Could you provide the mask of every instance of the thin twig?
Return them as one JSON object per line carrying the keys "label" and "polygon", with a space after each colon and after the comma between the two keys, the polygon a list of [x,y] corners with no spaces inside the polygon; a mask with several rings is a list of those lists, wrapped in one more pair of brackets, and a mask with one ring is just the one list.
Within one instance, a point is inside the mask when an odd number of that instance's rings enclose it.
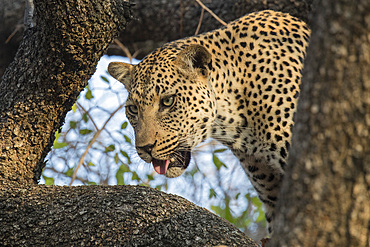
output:
{"label": "thin twig", "polygon": [[89,150],[96,141],[100,134],[105,128],[108,123],[112,118],[124,105],[125,104],[121,104],[115,111],[114,110],[104,124],[102,128],[97,131],[94,135],[92,139],[86,148],[86,149],[80,158],[77,166],[72,176],[71,182],[68,184],[71,185],[73,183],[77,176],[77,172],[83,163],[84,161],[84,159],[87,154]]}
{"label": "thin twig", "polygon": [[180,0],[180,36],[184,35],[183,34],[183,2],[184,1]]}
{"label": "thin twig", "polygon": [[140,53],[142,49],[137,49],[139,50],[136,50],[132,56],[134,58],[136,58],[139,53]]}
{"label": "thin twig", "polygon": [[196,0],[197,3],[204,9],[208,12],[218,21],[223,25],[227,25],[227,23],[222,20],[215,14],[203,4],[200,0]]}
{"label": "thin twig", "polygon": [[95,122],[89,112],[80,104],[78,103],[80,102],[76,102],[77,109],[78,107],[80,111],[81,109],[82,111],[82,112],[87,114],[87,115],[90,119],[94,126],[97,131],[98,129],[98,128]]}
{"label": "thin twig", "polygon": [[16,25],[16,27],[13,32],[9,35],[5,42],[6,45],[9,41],[10,43],[10,41],[15,34],[24,26],[21,25]]}
{"label": "thin twig", "polygon": [[115,39],[114,41],[121,49],[125,54],[127,58],[128,57],[130,61],[131,64],[133,56],[131,54],[127,47],[121,43],[118,39]]}
{"label": "thin twig", "polygon": [[201,26],[204,14],[204,8],[202,8],[200,17],[199,21],[195,34],[196,36],[198,34]]}

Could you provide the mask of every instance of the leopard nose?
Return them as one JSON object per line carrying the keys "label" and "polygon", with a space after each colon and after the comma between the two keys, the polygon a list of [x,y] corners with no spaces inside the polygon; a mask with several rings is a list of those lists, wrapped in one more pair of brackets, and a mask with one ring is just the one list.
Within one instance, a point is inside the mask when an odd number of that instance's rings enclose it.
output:
{"label": "leopard nose", "polygon": [[151,153],[156,143],[152,143],[154,144],[150,144],[143,146],[136,146],[137,151],[138,150],[141,150],[145,152],[150,155],[151,155]]}

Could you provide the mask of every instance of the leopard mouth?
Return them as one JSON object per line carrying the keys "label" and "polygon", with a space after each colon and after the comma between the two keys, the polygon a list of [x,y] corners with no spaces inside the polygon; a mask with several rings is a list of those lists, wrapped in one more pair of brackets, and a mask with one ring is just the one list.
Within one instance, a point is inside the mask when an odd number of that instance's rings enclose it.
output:
{"label": "leopard mouth", "polygon": [[152,161],[153,166],[155,171],[159,174],[166,175],[167,171],[176,168],[183,170],[185,170],[188,166],[190,162],[191,157],[191,153],[187,151],[176,151],[170,155],[170,158],[165,160],[160,160],[153,158]]}

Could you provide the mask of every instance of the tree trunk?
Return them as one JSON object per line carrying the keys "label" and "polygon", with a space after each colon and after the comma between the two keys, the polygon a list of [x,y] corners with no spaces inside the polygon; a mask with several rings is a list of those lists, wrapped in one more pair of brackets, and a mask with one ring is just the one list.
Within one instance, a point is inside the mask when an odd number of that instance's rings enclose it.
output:
{"label": "tree trunk", "polygon": [[129,9],[129,5],[119,0],[103,1],[63,1],[57,3],[44,0],[40,0],[36,3],[36,27],[26,31],[15,58],[5,73],[0,84],[0,181],[17,181],[21,183],[36,183],[40,177],[44,165],[43,161],[53,142],[55,131],[61,127],[66,114],[71,108],[80,93],[95,70],[96,64],[109,45],[118,34],[118,29],[122,29],[132,17]]}
{"label": "tree trunk", "polygon": [[[129,48],[132,53],[139,51],[137,57],[141,58],[165,42],[193,35],[198,25],[202,8],[193,0],[163,0],[159,1],[145,0],[135,0],[136,5],[133,9],[133,13],[134,19],[125,32],[121,32],[120,40]],[[205,4],[225,21],[230,21],[251,12],[266,9],[272,9],[290,13],[306,21],[311,7],[312,0],[239,0],[232,1],[216,0],[202,0]],[[1,0],[0,5],[0,76],[2,76],[5,69],[13,59],[22,37],[23,27],[23,17],[25,0]],[[222,25],[217,21],[206,11],[199,32],[204,32],[217,28]],[[108,52],[111,54],[125,55],[117,45],[112,45]],[[6,43],[5,42],[15,30],[14,36]]]}
{"label": "tree trunk", "polygon": [[305,67],[291,151],[286,179],[281,192],[277,218],[272,246],[370,246],[370,42],[369,38],[370,28],[370,8],[368,0],[346,1],[321,1],[312,17],[312,36]]}

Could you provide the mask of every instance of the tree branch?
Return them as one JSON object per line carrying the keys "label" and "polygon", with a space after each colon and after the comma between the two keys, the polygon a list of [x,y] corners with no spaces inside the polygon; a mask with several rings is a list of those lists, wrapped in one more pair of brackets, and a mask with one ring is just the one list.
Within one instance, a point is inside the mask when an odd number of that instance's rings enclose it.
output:
{"label": "tree branch", "polygon": [[[121,34],[120,41],[130,49],[131,53],[140,50],[138,57],[143,57],[160,45],[166,42],[193,35],[198,25],[202,9],[194,0],[163,0],[159,1],[145,0],[135,0],[136,5],[133,9],[134,19],[125,32]],[[205,0],[202,2],[208,6],[215,14],[227,22],[231,21],[244,15],[251,12],[267,9],[271,9],[289,13],[305,21],[311,8],[312,0],[235,0],[231,1],[219,0]],[[24,0],[2,0],[0,3],[0,9],[4,9],[5,15],[0,15],[0,43],[2,44],[13,32],[16,28],[16,25],[23,23],[24,8],[22,8]],[[0,77],[12,60],[21,39],[22,34],[21,30],[12,38],[8,44],[0,46]],[[209,13],[205,13],[199,33],[211,30],[221,26]],[[117,46],[112,45],[109,54],[115,54],[124,55],[121,49]],[[184,7],[180,7],[182,1]],[[183,27],[181,32],[181,22]]]}
{"label": "tree branch", "polygon": [[0,188],[0,241],[3,245],[16,246],[41,246],[45,245],[62,246],[90,245],[99,246],[215,246],[221,244],[229,246],[244,246],[257,247],[258,245],[248,238],[233,225],[206,210],[195,205],[180,197],[163,193],[146,187],[132,186],[89,186],[69,187],[47,186],[22,186],[9,184]]}

